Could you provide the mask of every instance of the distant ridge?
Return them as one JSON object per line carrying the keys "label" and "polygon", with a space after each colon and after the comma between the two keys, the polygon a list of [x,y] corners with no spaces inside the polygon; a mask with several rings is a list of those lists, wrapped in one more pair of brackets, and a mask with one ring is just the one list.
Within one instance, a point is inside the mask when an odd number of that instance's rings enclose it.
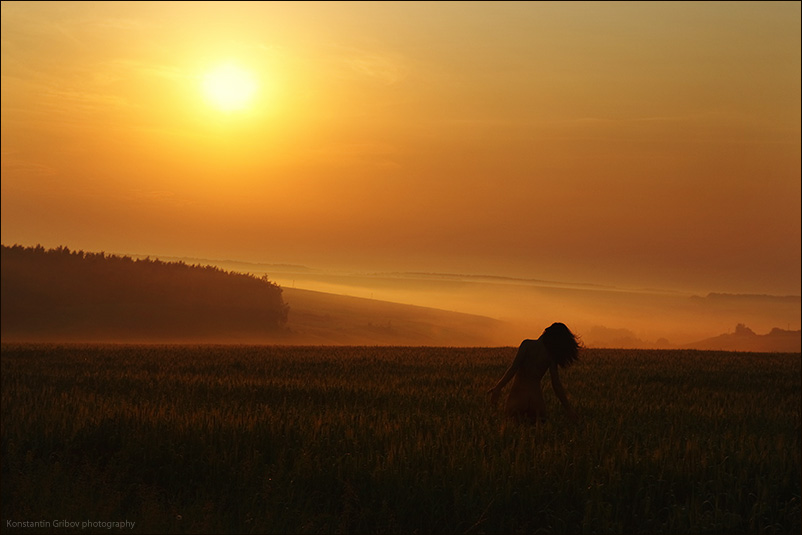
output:
{"label": "distant ridge", "polygon": [[413,305],[299,289],[284,288],[284,295],[291,309],[287,332],[282,338],[282,342],[289,344],[442,346],[495,346],[506,345],[516,338],[509,335],[510,326],[504,322],[487,317]]}
{"label": "distant ridge", "polygon": [[764,335],[759,335],[743,324],[738,324],[733,332],[702,340],[685,346],[686,348],[706,350],[740,351],[759,352],[788,352],[797,353],[802,352],[802,330],[793,331],[776,328]]}
{"label": "distant ridge", "polygon": [[692,300],[697,300],[706,301],[714,303],[719,302],[723,303],[735,301],[758,301],[789,302],[798,302],[802,301],[802,296],[796,295],[786,295],[782,296],[765,294],[739,294],[717,293],[709,293],[706,297],[694,296],[691,297]]}
{"label": "distant ridge", "polygon": [[421,279],[450,281],[481,282],[539,287],[557,289],[582,289],[591,291],[654,294],[684,297],[693,302],[715,305],[731,302],[789,303],[802,302],[802,295],[785,295],[711,292],[705,295],[692,295],[685,291],[655,287],[625,287],[589,282],[574,282],[502,275],[416,271],[400,271],[340,272],[332,270],[324,270],[304,265],[285,263],[276,263],[174,256],[134,254],[125,254],[135,259],[158,258],[166,262],[180,262],[216,266],[226,270],[248,273],[295,273],[313,276],[317,275],[342,277],[389,278],[414,280]]}
{"label": "distant ridge", "polygon": [[290,288],[283,289],[263,276],[232,272],[210,265],[188,264],[181,260],[167,262],[142,256],[137,258],[71,250],[65,246],[47,250],[42,247],[2,246],[2,342],[242,343],[266,344],[463,346],[498,345],[505,340],[503,322],[486,317],[425,307]]}
{"label": "distant ridge", "polygon": [[387,276],[402,278],[419,278],[453,280],[486,281],[490,281],[502,283],[525,284],[561,287],[570,287],[596,289],[611,290],[619,290],[614,286],[591,283],[580,283],[556,281],[541,279],[516,277],[497,275],[475,274],[442,273],[436,272],[375,272],[363,274],[366,276],[382,277]]}
{"label": "distant ridge", "polygon": [[[195,265],[213,265],[225,269],[243,272],[264,272],[266,267],[272,270],[276,270],[300,272],[312,272],[312,268],[301,265],[281,263],[269,263],[251,262],[239,260],[224,260],[189,257],[158,256],[162,261],[184,263]],[[158,255],[126,254],[135,259],[142,259],[153,258]]]}

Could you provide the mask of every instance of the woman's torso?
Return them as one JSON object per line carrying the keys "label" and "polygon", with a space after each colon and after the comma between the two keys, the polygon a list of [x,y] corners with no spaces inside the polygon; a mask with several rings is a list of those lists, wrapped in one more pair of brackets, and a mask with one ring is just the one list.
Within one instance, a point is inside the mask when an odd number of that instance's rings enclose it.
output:
{"label": "woman's torso", "polygon": [[522,344],[524,352],[518,369],[514,378],[507,404],[507,411],[511,413],[523,413],[530,416],[544,417],[546,412],[542,394],[541,381],[550,365],[549,355],[541,341],[537,340],[525,340]]}

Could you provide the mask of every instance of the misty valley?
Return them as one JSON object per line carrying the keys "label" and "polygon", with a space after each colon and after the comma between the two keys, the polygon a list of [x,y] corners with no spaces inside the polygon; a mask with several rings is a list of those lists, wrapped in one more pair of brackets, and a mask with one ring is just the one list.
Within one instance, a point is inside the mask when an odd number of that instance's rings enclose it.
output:
{"label": "misty valley", "polygon": [[448,346],[509,346],[534,336],[554,320],[568,319],[587,347],[724,350],[778,352],[801,352],[800,296],[765,296],[712,294],[702,297],[655,290],[626,290],[610,287],[497,277],[412,273],[380,274],[333,274],[296,266],[266,265],[191,259],[156,259],[36,247],[2,246],[2,340],[7,341],[140,342]]}

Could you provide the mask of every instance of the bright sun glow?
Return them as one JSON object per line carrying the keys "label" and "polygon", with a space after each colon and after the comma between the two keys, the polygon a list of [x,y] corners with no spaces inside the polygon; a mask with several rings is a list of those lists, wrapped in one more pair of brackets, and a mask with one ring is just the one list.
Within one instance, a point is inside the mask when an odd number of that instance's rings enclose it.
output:
{"label": "bright sun glow", "polygon": [[255,78],[250,72],[232,64],[226,64],[216,68],[205,75],[203,79],[203,92],[212,105],[223,111],[235,111],[244,109],[250,104],[257,90],[257,84]]}

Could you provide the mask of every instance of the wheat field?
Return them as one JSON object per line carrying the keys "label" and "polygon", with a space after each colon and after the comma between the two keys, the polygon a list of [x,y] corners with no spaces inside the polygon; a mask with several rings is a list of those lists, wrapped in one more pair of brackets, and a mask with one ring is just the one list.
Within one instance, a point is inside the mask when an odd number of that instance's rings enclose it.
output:
{"label": "wheat field", "polygon": [[[799,354],[757,354],[687,351],[584,350],[580,362],[561,375],[581,418],[579,424],[569,422],[544,379],[545,396],[552,417],[538,427],[506,419],[489,406],[485,391],[497,381],[515,355],[515,348],[290,347],[219,346],[2,345],[2,530],[11,533],[119,532],[164,533],[797,533],[802,531],[800,493],[802,359]],[[134,522],[131,528],[79,527],[84,522]]]}

